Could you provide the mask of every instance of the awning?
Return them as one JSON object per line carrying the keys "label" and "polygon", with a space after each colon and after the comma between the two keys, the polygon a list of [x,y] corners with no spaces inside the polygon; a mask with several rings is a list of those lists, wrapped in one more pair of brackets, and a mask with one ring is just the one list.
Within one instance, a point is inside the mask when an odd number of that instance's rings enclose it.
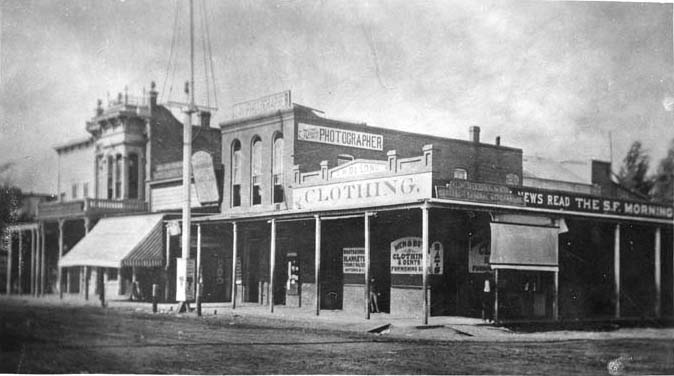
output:
{"label": "awning", "polygon": [[491,230],[491,249],[490,262],[492,269],[508,269],[531,270],[558,271],[558,235],[560,231],[559,227],[535,225],[506,223],[498,223],[494,222],[490,224]]}
{"label": "awning", "polygon": [[162,235],[162,223],[163,215],[143,215],[106,218],[100,220],[92,230],[66,254],[62,257],[59,263],[60,267],[87,266],[118,268],[127,266],[144,267],[162,266],[164,262]]}

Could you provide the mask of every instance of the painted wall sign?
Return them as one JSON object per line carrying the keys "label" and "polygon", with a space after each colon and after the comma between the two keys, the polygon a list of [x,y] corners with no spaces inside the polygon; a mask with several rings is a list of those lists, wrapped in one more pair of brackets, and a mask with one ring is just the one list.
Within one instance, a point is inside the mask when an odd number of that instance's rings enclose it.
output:
{"label": "painted wall sign", "polygon": [[405,237],[391,242],[391,274],[420,274],[423,272],[422,261],[422,239],[418,237]]}
{"label": "painted wall sign", "polygon": [[378,172],[386,171],[388,168],[386,161],[364,160],[354,160],[354,161],[343,164],[332,169],[329,176],[334,179],[337,178],[344,178],[361,176]]}
{"label": "painted wall sign", "polygon": [[365,274],[365,249],[362,247],[353,247],[351,248],[343,248],[343,273],[348,274]]}
{"label": "painted wall sign", "polygon": [[437,186],[437,192],[438,198],[461,200],[499,204],[523,206],[523,199],[517,195],[512,193],[509,187],[500,185],[483,183],[476,183],[463,180],[453,180],[445,186]]}
{"label": "painted wall sign", "polygon": [[522,198],[525,206],[531,207],[590,213],[606,214],[666,219],[670,219],[674,218],[674,207],[654,203],[620,200],[563,192],[540,190],[533,188],[517,188],[512,188],[513,192]]}
{"label": "painted wall sign", "polygon": [[248,101],[235,104],[232,107],[232,114],[233,118],[239,118],[248,117],[269,112],[288,109],[292,108],[291,91],[287,89],[287,91],[280,92]]}
{"label": "painted wall sign", "polygon": [[211,155],[204,151],[198,151],[192,155],[191,161],[192,165],[192,172],[197,196],[200,204],[217,203],[220,199],[213,162]]}
{"label": "painted wall sign", "polygon": [[336,209],[341,207],[366,206],[372,206],[380,204],[393,204],[431,197],[432,189],[431,173],[420,173],[407,175],[329,184],[307,187],[293,188],[293,205],[295,209]]}
{"label": "painted wall sign", "polygon": [[478,240],[474,235],[473,239],[475,240],[470,243],[468,263],[468,269],[469,273],[479,273],[492,272],[489,264],[490,254],[490,245],[489,241],[485,240]]}
{"label": "painted wall sign", "polygon": [[[391,274],[423,274],[422,261],[422,239],[419,237],[404,237],[391,242]],[[441,243],[437,241],[432,243],[428,251],[428,274],[443,274],[444,254],[444,249]]]}
{"label": "painted wall sign", "polygon": [[193,259],[177,258],[176,271],[176,301],[180,302],[187,301],[194,301],[195,277],[195,260]]}
{"label": "painted wall sign", "polygon": [[302,123],[298,123],[298,140],[351,147],[356,148],[383,151],[383,136],[381,135],[344,129],[332,128]]}

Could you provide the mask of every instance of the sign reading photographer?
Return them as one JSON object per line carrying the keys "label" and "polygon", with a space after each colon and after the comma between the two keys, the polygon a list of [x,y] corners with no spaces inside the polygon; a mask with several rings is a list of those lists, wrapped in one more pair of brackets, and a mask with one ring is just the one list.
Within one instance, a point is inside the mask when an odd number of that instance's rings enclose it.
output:
{"label": "sign reading photographer", "polygon": [[339,129],[307,124],[303,123],[298,123],[298,140],[350,147],[363,149],[383,151],[383,136],[375,134],[344,129]]}
{"label": "sign reading photographer", "polygon": [[328,184],[308,187],[300,187],[293,189],[293,204],[295,209],[335,209],[346,207],[383,205],[402,203],[425,198],[431,198],[432,188],[431,173],[414,174]]}

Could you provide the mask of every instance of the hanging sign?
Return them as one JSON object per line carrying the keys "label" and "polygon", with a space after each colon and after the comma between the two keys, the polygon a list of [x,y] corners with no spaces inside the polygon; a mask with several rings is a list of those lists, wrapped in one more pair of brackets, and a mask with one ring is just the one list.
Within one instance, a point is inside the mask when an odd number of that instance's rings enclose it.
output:
{"label": "hanging sign", "polygon": [[176,301],[181,302],[190,301],[194,301],[195,277],[195,260],[193,259],[177,258],[176,271]]}
{"label": "hanging sign", "polygon": [[343,273],[348,274],[364,274],[366,265],[365,264],[365,249],[362,247],[355,247],[351,248],[343,248]]}
{"label": "hanging sign", "polygon": [[321,126],[299,123],[298,126],[297,140],[312,142],[372,150],[383,151],[383,136],[381,135],[345,129],[325,127]]}
{"label": "hanging sign", "polygon": [[192,170],[197,195],[198,199],[201,204],[213,203],[217,203],[220,198],[218,190],[214,167],[212,158],[210,154],[204,151],[198,151],[192,155],[191,161],[192,165]]}
{"label": "hanging sign", "polygon": [[167,222],[167,227],[169,234],[169,235],[173,236],[180,235],[181,233],[181,227],[179,221],[175,220]]}
{"label": "hanging sign", "polygon": [[444,249],[441,242],[437,241],[432,243],[429,250],[429,255],[428,259],[429,265],[428,274],[443,275],[444,263]]}

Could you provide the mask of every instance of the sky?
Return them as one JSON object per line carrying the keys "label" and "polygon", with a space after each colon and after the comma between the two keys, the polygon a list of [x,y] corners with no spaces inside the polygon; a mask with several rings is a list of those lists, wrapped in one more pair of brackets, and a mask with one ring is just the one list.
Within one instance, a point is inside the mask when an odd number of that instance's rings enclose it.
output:
{"label": "sky", "polygon": [[[217,105],[214,123],[230,119],[232,104],[289,89],[294,102],[324,111],[327,117],[366,123],[370,125],[467,140],[469,125],[481,126],[483,142],[492,142],[500,135],[503,145],[522,148],[525,154],[560,160],[611,159],[611,141],[615,172],[633,141],[640,140],[656,166],[674,137],[674,79],[672,4],[600,2],[429,0],[344,1],[332,0],[196,0],[196,94],[199,104]],[[93,116],[97,100],[113,97],[127,87],[129,95],[138,95],[156,80],[161,100],[184,101],[183,84],[188,78],[187,0],[0,0],[0,176],[27,191],[55,194],[57,178],[57,155],[52,146],[87,136],[84,123]],[[202,14],[206,14],[215,85],[207,89],[204,71]]]}

